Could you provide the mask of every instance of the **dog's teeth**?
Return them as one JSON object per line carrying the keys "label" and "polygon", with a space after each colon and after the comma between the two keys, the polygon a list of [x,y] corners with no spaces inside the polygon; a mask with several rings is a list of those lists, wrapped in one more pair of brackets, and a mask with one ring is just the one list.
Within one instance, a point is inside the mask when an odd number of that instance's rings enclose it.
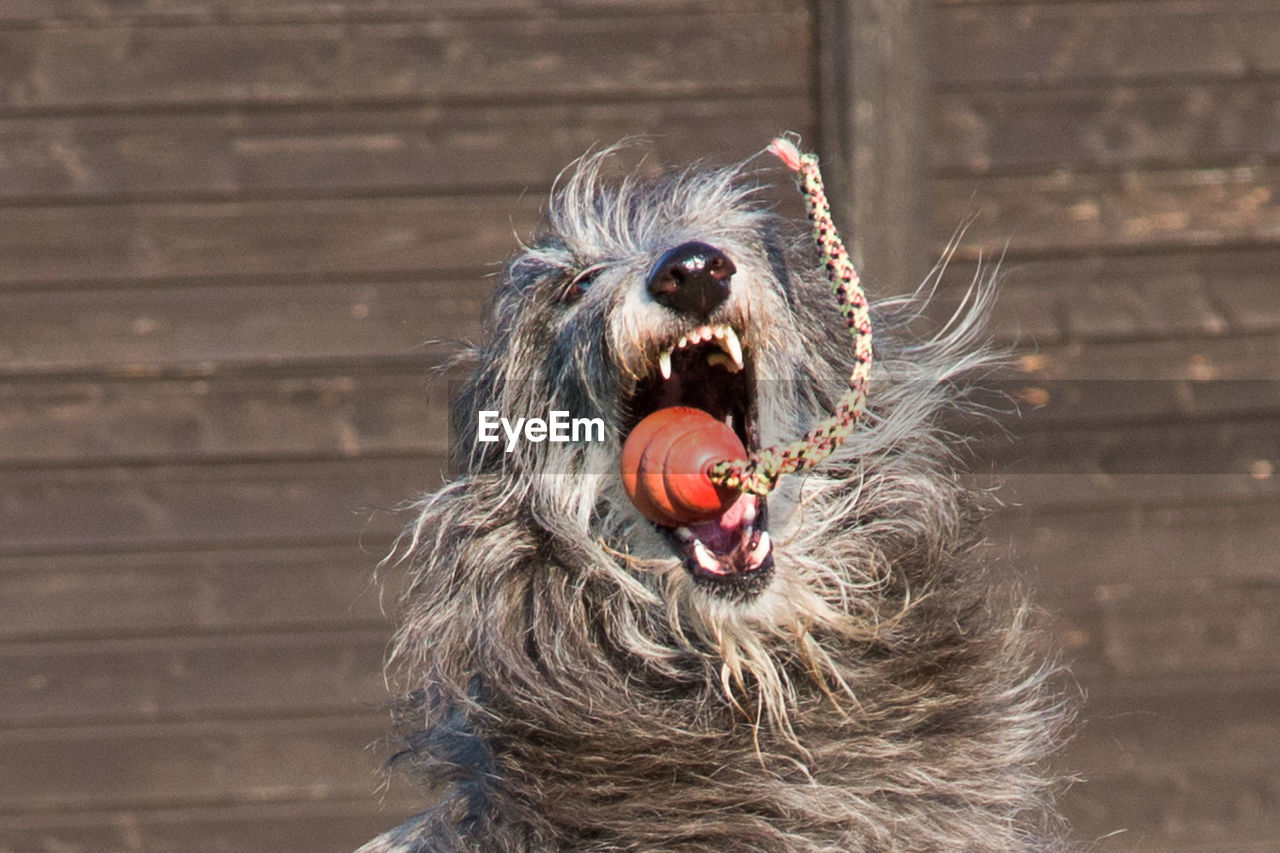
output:
{"label": "dog's teeth", "polygon": [[699,331],[699,336],[702,341],[708,341],[712,339],[713,333],[710,327],[703,326]]}
{"label": "dog's teeth", "polygon": [[677,343],[675,348],[678,349],[686,347],[689,343],[688,336],[682,336]]}
{"label": "dog's teeth", "polygon": [[750,552],[749,559],[753,565],[757,565],[762,562],[769,552],[771,547],[771,541],[768,531],[762,531],[756,547]]}
{"label": "dog's teeth", "polygon": [[659,365],[661,373],[664,379],[670,379],[672,372],[672,367],[671,363],[672,355],[672,350],[664,350],[659,357]]}
{"label": "dog's teeth", "polygon": [[752,499],[747,501],[742,513],[743,522],[747,525],[752,525],[757,516],[756,500]]}
{"label": "dog's teeth", "polygon": [[696,560],[703,569],[710,571],[719,571],[719,563],[707,548],[700,540],[696,540],[693,547],[693,552]]}
{"label": "dog's teeth", "polygon": [[725,334],[725,326],[718,326],[713,329],[713,336],[717,339],[722,339]]}
{"label": "dog's teeth", "polygon": [[722,341],[722,345],[740,371],[744,363],[741,345],[736,333],[731,327],[725,327],[725,333]]}
{"label": "dog's teeth", "polygon": [[711,352],[707,358],[707,363],[712,366],[720,366],[732,373],[737,373],[740,369],[724,352]]}

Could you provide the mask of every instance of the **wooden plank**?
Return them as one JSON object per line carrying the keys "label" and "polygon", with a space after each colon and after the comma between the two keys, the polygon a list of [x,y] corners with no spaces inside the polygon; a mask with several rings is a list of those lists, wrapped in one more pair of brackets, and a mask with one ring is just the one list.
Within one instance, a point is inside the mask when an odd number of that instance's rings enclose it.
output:
{"label": "wooden plank", "polygon": [[270,851],[274,853],[316,853],[320,851],[350,851],[425,807],[425,795],[400,792],[352,801],[329,799],[306,802],[224,805],[164,809],[0,816],[0,849],[15,851],[92,851],[98,853],[226,853],[233,851]]}
{"label": "wooden plank", "polygon": [[18,284],[32,286],[71,281],[95,282],[214,275],[225,277],[282,273],[311,277],[341,272],[353,274],[478,271],[511,255],[518,246],[513,232],[527,233],[542,202],[542,198],[474,195],[446,198],[329,199],[200,203],[161,203],[18,208],[5,211],[6,228],[0,231],[0,252],[7,260],[0,272],[0,286]]}
{"label": "wooden plank", "polygon": [[1270,795],[1276,781],[1274,774],[1258,767],[1242,771],[1230,767],[1155,776],[1140,769],[1116,778],[1086,779],[1073,786],[1060,800],[1072,828],[1072,837],[1080,839],[1104,839],[1088,848],[1103,853],[1273,853],[1280,826]]}
{"label": "wooden plank", "polygon": [[[978,459],[973,477],[974,482],[999,485],[1002,500],[1018,504],[1056,508],[1093,503],[1116,506],[1144,503],[1164,504],[1221,500],[1236,501],[1280,496],[1280,436],[1276,414],[1260,420],[1156,423],[1022,432],[1014,443],[1002,437],[974,449]],[[1272,391],[1280,393],[1280,384],[1275,384]]]}
{"label": "wooden plank", "polygon": [[365,536],[381,537],[398,532],[406,518],[392,511],[407,500],[439,486],[443,461],[438,456],[365,460],[233,464],[166,467],[7,471],[0,481],[0,555],[110,550],[283,543],[350,544]]}
{"label": "wooden plank", "polygon": [[114,553],[0,558],[0,639],[11,641],[132,635],[137,636],[200,632],[232,634],[269,630],[299,630],[370,627],[384,624],[383,606],[390,603],[402,573],[394,567],[386,569],[386,597],[373,581],[375,566],[392,549],[388,535],[331,547],[298,546],[274,549],[217,548],[213,550],[146,553]]}
{"label": "wooden plank", "polygon": [[777,10],[794,8],[794,0],[558,0],[551,6],[541,0],[434,0],[428,7],[416,0],[345,0],[340,4],[318,0],[167,0],[161,4],[151,0],[9,0],[0,11],[0,24],[44,24],[53,21],[133,21],[148,22],[181,21],[198,24],[212,20],[258,22],[290,20],[302,21],[347,20],[405,20],[467,17],[528,16],[606,11],[621,13],[649,13],[692,10],[711,11]]}
{"label": "wooden plank", "polygon": [[929,23],[933,12],[930,0],[826,0],[815,4],[818,70],[816,84],[820,118],[818,148],[823,159],[824,175],[836,220],[843,223],[849,251],[864,276],[906,290],[925,276],[929,268],[928,248],[917,238],[929,225],[928,141],[930,133]]}
{"label": "wooden plank", "polygon": [[[1096,483],[1102,478],[1155,475],[1216,477],[1222,475],[1248,475],[1257,470],[1259,460],[1280,460],[1280,383],[1274,385],[1277,408],[1272,417],[1253,420],[1209,420],[1114,424],[1051,425],[1045,428],[1012,424],[1012,439],[999,437],[979,444],[973,449],[980,465],[993,465],[999,471],[1017,478],[1027,475],[1076,475]],[[1270,479],[1259,472],[1258,480]]]}
{"label": "wooden plank", "polygon": [[1243,167],[1226,169],[1152,171],[1103,174],[936,179],[935,184],[934,238],[939,251],[959,224],[971,221],[958,254],[962,257],[998,257],[1007,250],[1012,257],[1022,254],[1086,253],[1163,248],[1206,247],[1245,243],[1273,243],[1280,238],[1280,206],[1269,202],[1280,193],[1280,166]]}
{"label": "wooden plank", "polygon": [[1117,583],[1156,585],[1181,584],[1188,587],[1207,576],[1248,589],[1249,585],[1273,583],[1277,573],[1276,554],[1280,552],[1280,502],[1272,499],[1234,502],[1199,502],[1181,505],[1132,505],[1116,508],[1080,506],[1060,508],[1008,507],[988,521],[986,530],[993,549],[990,556],[1009,565],[1043,591],[1048,600],[1075,601],[1092,598],[1099,587]]}
{"label": "wooden plank", "polygon": [[703,158],[732,163],[758,152],[772,136],[786,129],[812,135],[811,104],[801,97],[746,97],[738,98],[590,103],[509,104],[500,107],[445,103],[427,106],[331,107],[320,110],[181,113],[163,116],[98,114],[7,119],[0,127],[0,201],[254,196],[292,194],[518,192],[532,187],[542,193],[565,165],[591,148],[645,135],[652,162],[680,164]]}
{"label": "wooden plank", "polygon": [[1119,512],[1134,504],[1164,506],[1204,501],[1243,502],[1273,499],[1280,491],[1274,472],[1276,463],[1270,459],[1256,462],[1266,473],[1266,477],[1256,477],[1248,471],[1237,473],[1098,473],[1089,471],[1046,473],[1009,473],[1001,471],[985,475],[968,475],[965,483],[979,489],[999,490],[1000,500],[1013,504],[1031,506],[1039,510],[1059,511],[1080,506],[1106,508]]}
{"label": "wooden plank", "polygon": [[[1043,347],[1025,353],[1016,366],[1027,377],[1038,381],[1077,380],[1081,381],[1118,380],[1186,383],[1197,392],[1212,393],[1216,380],[1274,382],[1280,378],[1280,335],[1262,334],[1196,338],[1173,340],[1167,339],[1075,342]],[[1184,407],[1183,414],[1190,414],[1194,410]]]}
{"label": "wooden plank", "polygon": [[0,695],[0,728],[60,726],[114,722],[253,716],[350,713],[379,706],[388,700],[381,667],[392,630],[388,624],[376,629],[282,634],[111,639],[0,644],[0,667],[15,688]]}
{"label": "wooden plank", "polygon": [[[1010,261],[999,268],[1001,287],[994,311],[994,329],[1006,340],[1020,339],[1029,345],[1051,343],[1064,338],[1082,342],[1106,340],[1205,337],[1234,332],[1255,334],[1280,331],[1280,288],[1274,287],[1274,271],[1280,268],[1280,250],[1274,248],[1252,249],[1233,248],[1112,256],[1094,256],[1062,260]],[[946,279],[958,293],[974,276],[973,264],[956,264]]]}
{"label": "wooden plank", "polygon": [[386,753],[369,749],[389,730],[389,715],[378,713],[357,716],[101,726],[65,729],[45,728],[0,731],[0,750],[7,758],[0,766],[0,799],[8,811],[105,810],[196,805],[372,798],[381,778],[380,767]]}
{"label": "wooden plank", "polygon": [[[808,87],[808,17],[802,4],[784,11],[567,16],[556,18],[496,16],[492,18],[383,23],[282,24],[130,25],[117,24],[0,30],[0,76],[16,82],[0,91],[0,107],[16,110],[192,107],[402,100],[425,104],[442,100],[491,99],[514,103],[584,97],[716,95],[800,94]],[[698,33],[696,50],[687,49],[689,33]]]}
{"label": "wooden plank", "polygon": [[1227,0],[1211,3],[1187,3],[1176,0],[1148,0],[1141,2],[1057,3],[947,5],[939,7],[932,53],[935,77],[943,90],[972,87],[1060,85],[1084,81],[1211,80],[1275,73],[1280,67],[1280,10],[1265,0]]}
{"label": "wooden plank", "polygon": [[1063,88],[1046,91],[962,91],[938,96],[934,103],[933,167],[944,175],[1045,172],[1055,169],[1075,170],[1200,167],[1280,157],[1280,81],[1273,79],[1248,79],[1228,82],[1178,83]]}
{"label": "wooden plank", "polygon": [[1215,683],[1224,679],[1256,677],[1280,681],[1280,571],[1258,566],[1253,577],[1226,580],[1215,575],[1213,566],[1201,566],[1199,576],[1175,582],[1137,583],[1122,576],[1094,588],[1089,600],[1047,598],[1042,602],[1058,611],[1055,632],[1070,650],[1072,673],[1095,688],[1117,687],[1128,694],[1161,682]]}
{"label": "wooden plank", "polygon": [[151,375],[177,371],[209,375],[239,365],[332,364],[336,361],[409,360],[426,367],[456,349],[458,341],[478,338],[482,317],[492,293],[493,279],[477,274],[472,277],[334,282],[271,278],[228,284],[200,280],[155,287],[119,285],[65,290],[0,293],[0,375],[104,373]]}
{"label": "wooden plank", "polygon": [[447,452],[450,381],[429,378],[424,365],[423,370],[383,374],[217,379],[190,381],[0,382],[0,466],[67,465],[244,460],[256,458],[311,458]]}
{"label": "wooden plank", "polygon": [[1280,719],[1274,712],[1280,697],[1274,688],[1252,690],[1245,688],[1189,693],[1171,692],[1112,702],[1096,696],[1084,708],[1085,727],[1069,747],[1062,761],[1086,778],[1067,795],[1075,829],[1086,837],[1127,829],[1143,841],[1250,843],[1275,837],[1277,811],[1269,806],[1280,777]]}

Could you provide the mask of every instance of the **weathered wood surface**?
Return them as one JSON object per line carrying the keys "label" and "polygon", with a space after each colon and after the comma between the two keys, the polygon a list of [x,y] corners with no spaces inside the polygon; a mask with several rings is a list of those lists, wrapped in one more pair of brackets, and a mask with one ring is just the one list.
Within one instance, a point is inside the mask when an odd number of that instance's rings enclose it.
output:
{"label": "weathered wood surface", "polygon": [[[277,23],[273,22],[133,25],[113,22],[83,26],[0,29],[0,76],[17,82],[0,90],[0,108],[14,110],[205,108],[233,104],[291,106],[339,101],[360,103],[467,99],[514,103],[591,97],[801,94],[795,84],[806,79],[807,14],[794,5],[789,10],[732,13],[682,12],[617,16],[582,15],[409,20],[401,22]],[[698,50],[686,50],[686,35],[698,32]]]}
{"label": "weathered wood surface", "polygon": [[229,804],[108,811],[89,811],[72,814],[48,813],[0,817],[0,841],[1,849],[16,851],[73,850],[97,853],[219,853],[266,850],[276,853],[348,853],[374,836],[398,824],[413,811],[413,800],[403,791],[393,795],[362,796],[349,801],[336,798],[308,801]]}
{"label": "weathered wood surface", "polygon": [[956,91],[936,96],[932,159],[937,172],[944,175],[1041,173],[1056,169],[1095,170],[1213,166],[1221,163],[1280,156],[1280,80],[1247,78],[1242,80],[1171,83],[1160,81],[1120,85],[1083,85],[1026,91],[995,88]]}
{"label": "weathered wood surface", "polygon": [[430,5],[413,0],[345,0],[341,4],[322,0],[170,0],[161,3],[154,0],[11,0],[0,13],[0,22],[26,23],[119,21],[208,23],[213,20],[264,22],[284,20],[411,20],[447,16],[451,18],[538,17],[606,11],[622,13],[769,11],[792,11],[797,7],[793,0],[483,0],[434,0]]}
{"label": "weathered wood surface", "polygon": [[143,466],[7,471],[0,480],[0,528],[6,532],[0,543],[0,555],[43,553],[81,553],[109,550],[263,544],[347,544],[363,535],[386,537],[406,522],[395,510],[405,502],[440,484],[443,461],[437,456],[340,461],[290,462],[269,461],[214,465]]}
{"label": "weathered wood surface", "polygon": [[584,102],[517,103],[489,106],[463,102],[357,107],[343,105],[284,111],[211,110],[159,115],[99,113],[8,118],[0,127],[0,202],[114,200],[120,201],[186,197],[213,198],[286,195],[417,194],[542,191],[565,165],[588,150],[629,138],[642,140],[654,163],[678,163],[693,153],[727,162],[748,158],[784,129],[806,133],[814,122],[807,102],[792,92],[781,96],[675,100],[630,99],[624,104]]}
{"label": "weathered wood surface", "polygon": [[[496,266],[519,246],[561,166],[590,147],[640,133],[654,138],[620,162],[744,159],[786,128],[814,140],[832,118],[814,86],[827,43],[814,29],[829,7],[786,0],[443,0],[11,0],[0,7],[0,445],[0,667],[14,686],[0,696],[0,851],[343,851],[399,821],[420,798],[394,785],[385,810],[375,795],[386,727],[379,665],[389,629],[370,576],[407,516],[394,510],[440,481],[448,383],[428,378],[458,338],[474,338]],[[909,235],[925,258],[974,215],[946,288],[971,276],[975,255],[1005,257],[994,334],[1021,347],[1002,381],[1023,411],[1010,442],[987,437],[973,448],[978,469],[1007,479],[989,537],[997,564],[1028,574],[1085,691],[1084,727],[1061,763],[1086,777],[1064,797],[1082,841],[1107,835],[1099,850],[1222,853],[1275,850],[1279,665],[1280,217],[1280,8],[1262,0],[1092,0],[1074,3],[943,0],[931,12],[932,133],[933,223]],[[877,294],[909,289],[895,274],[868,280]],[[388,595],[404,579],[389,568]]]}
{"label": "weathered wood surface", "polygon": [[1249,74],[1274,74],[1280,71],[1280,10],[1266,0],[1220,0],[1216,2],[1181,2],[1177,0],[1146,0],[1139,2],[1034,3],[950,5],[939,8],[933,55],[936,77],[943,92],[955,88],[1040,86],[1102,80],[1116,82],[1239,79]]}
{"label": "weathered wood surface", "polygon": [[333,798],[351,800],[370,796],[380,781],[375,761],[359,761],[385,732],[389,715],[375,711],[356,715],[285,718],[44,727],[0,730],[0,748],[7,758],[0,766],[0,795],[12,811],[100,810],[146,806],[207,805],[217,801],[272,802]]}
{"label": "weathered wood surface", "polygon": [[386,625],[383,606],[388,605],[401,573],[395,565],[384,569],[387,591],[374,584],[374,567],[392,550],[390,537],[365,534],[360,541],[345,540],[336,546],[292,545],[273,548],[221,547],[209,550],[134,551],[0,557],[0,639],[25,643],[56,639],[99,640],[115,637],[180,637],[194,634],[228,636],[272,632],[328,631]]}

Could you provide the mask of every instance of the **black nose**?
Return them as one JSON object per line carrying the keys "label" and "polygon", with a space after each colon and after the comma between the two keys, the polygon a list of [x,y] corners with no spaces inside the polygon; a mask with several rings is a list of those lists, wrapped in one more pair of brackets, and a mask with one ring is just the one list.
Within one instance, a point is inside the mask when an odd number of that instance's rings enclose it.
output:
{"label": "black nose", "polygon": [[647,279],[647,289],[658,303],[679,312],[708,315],[728,297],[731,276],[736,272],[736,267],[724,252],[701,242],[687,242],[668,251],[660,258]]}

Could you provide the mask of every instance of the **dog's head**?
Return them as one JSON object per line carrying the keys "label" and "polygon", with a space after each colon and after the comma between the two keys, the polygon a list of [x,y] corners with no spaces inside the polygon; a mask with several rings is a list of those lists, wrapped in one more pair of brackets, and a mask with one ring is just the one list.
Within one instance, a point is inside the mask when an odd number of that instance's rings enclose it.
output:
{"label": "dog's head", "polygon": [[[679,405],[701,410],[729,426],[749,451],[797,437],[818,417],[840,387],[841,366],[830,363],[838,317],[828,293],[819,320],[811,306],[824,295],[813,250],[803,246],[796,229],[766,210],[757,183],[745,179],[742,168],[700,170],[607,182],[599,175],[612,151],[584,159],[554,196],[543,226],[506,269],[495,298],[491,342],[478,354],[480,367],[454,410],[456,464],[474,475],[501,471],[524,482],[530,499],[571,522],[571,526],[632,557],[661,563],[708,596],[748,602],[768,588],[775,562],[769,524],[784,521],[789,500],[744,496],[715,518],[696,524],[667,526],[646,521],[621,492],[618,464],[622,443],[641,420],[658,409]],[[511,420],[559,411],[603,422],[603,442],[482,442],[477,435],[480,411],[499,411]]]}

